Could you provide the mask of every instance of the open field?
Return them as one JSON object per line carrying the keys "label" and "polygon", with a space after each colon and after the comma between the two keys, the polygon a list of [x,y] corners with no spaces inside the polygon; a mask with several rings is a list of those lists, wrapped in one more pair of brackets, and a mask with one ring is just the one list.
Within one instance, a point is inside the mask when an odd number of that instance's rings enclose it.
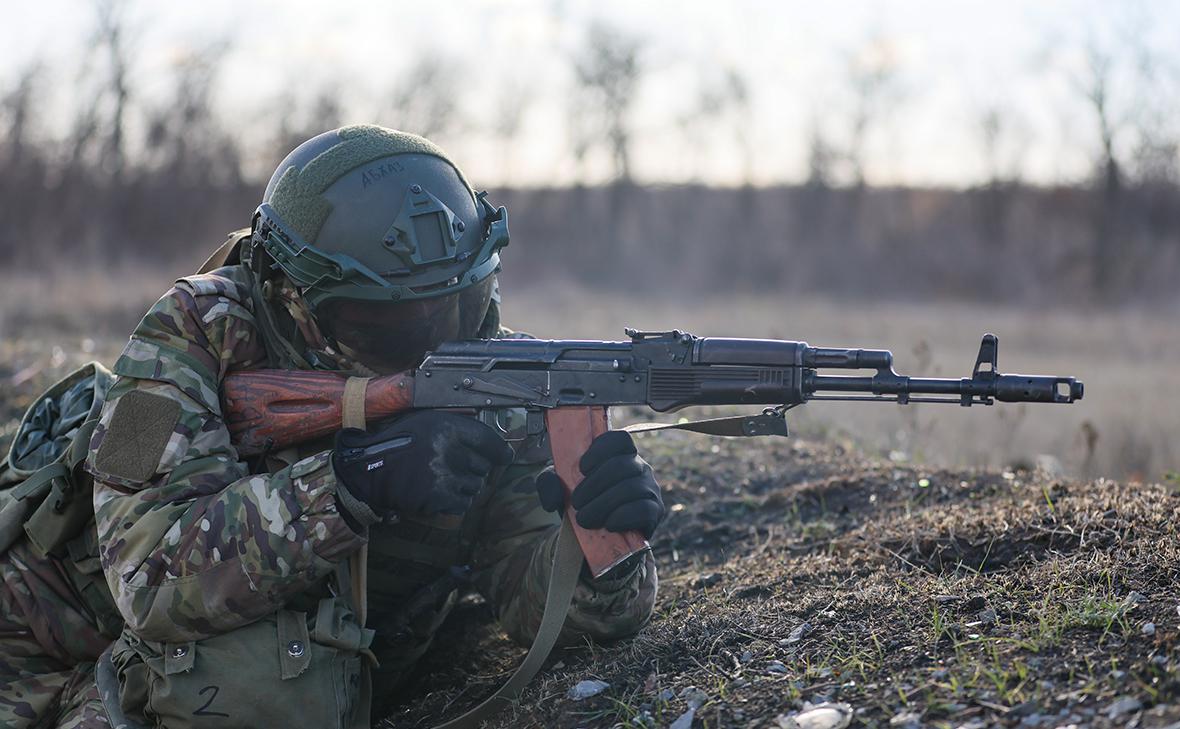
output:
{"label": "open field", "polygon": [[[1180,468],[1174,378],[1180,343],[1171,313],[1028,312],[999,306],[889,304],[876,306],[764,297],[693,300],[685,294],[646,296],[590,293],[555,287],[507,294],[505,321],[542,337],[622,338],[622,326],[687,329],[698,334],[797,338],[819,345],[891,348],[903,373],[959,377],[968,374],[983,331],[1000,335],[1000,370],[1077,376],[1086,381],[1086,398],[1075,406],[1004,406],[981,408],[813,403],[792,415],[798,438],[724,440],[676,432],[641,436],[640,445],[662,481],[671,513],[654,542],[662,583],[655,619],[637,639],[610,646],[584,646],[557,652],[518,705],[495,720],[494,727],[666,727],[693,709],[693,727],[780,727],[809,702],[844,701],[855,711],[854,726],[951,727],[1025,726],[1164,727],[1180,723],[1180,485],[1170,473]],[[0,282],[0,445],[5,447],[22,409],[50,382],[87,358],[112,363],[128,330],[171,276],[144,272],[109,286],[102,276]],[[524,652],[499,635],[485,603],[465,598],[397,711],[382,726],[426,727],[475,703],[514,668]],[[582,679],[600,679],[610,686],[598,696],[574,702],[565,693]],[[625,410],[621,420],[647,416]]]}
{"label": "open field", "polygon": [[[1085,400],[1072,406],[998,405],[994,408],[816,402],[793,411],[790,421],[796,433],[854,442],[866,451],[902,462],[1002,467],[1035,463],[1038,458],[1067,475],[1090,478],[1108,476],[1156,482],[1180,467],[1180,401],[1175,394],[1180,360],[1180,311],[1042,309],[950,303],[862,303],[787,296],[710,296],[694,298],[692,292],[596,293],[562,285],[514,290],[510,281],[505,288],[505,322],[545,338],[623,338],[623,326],[651,329],[681,328],[697,334],[803,339],[815,345],[892,349],[899,373],[960,378],[970,373],[981,335],[988,330],[1000,336],[1000,371],[1077,376],[1086,383]],[[116,283],[97,272],[34,276],[0,275],[0,347],[0,369],[12,372],[48,366],[56,345],[71,362],[81,357],[84,339],[98,357],[109,364],[141,314],[180,271],[125,270]]]}
{"label": "open field", "polygon": [[[644,436],[640,445],[662,479],[671,514],[653,544],[661,573],[661,590],[653,623],[637,638],[611,646],[584,646],[557,652],[518,705],[492,722],[495,727],[667,727],[696,705],[694,727],[781,727],[808,702],[841,701],[855,710],[854,727],[1174,727],[1180,720],[1180,623],[1176,585],[1180,575],[1180,497],[1169,487],[1057,480],[1041,472],[930,468],[894,465],[816,441],[712,440],[676,433]],[[498,635],[486,604],[473,598],[463,603],[388,727],[426,727],[473,704],[507,676],[524,654]],[[602,694],[577,702],[565,695],[574,684],[589,678],[610,684]]]}

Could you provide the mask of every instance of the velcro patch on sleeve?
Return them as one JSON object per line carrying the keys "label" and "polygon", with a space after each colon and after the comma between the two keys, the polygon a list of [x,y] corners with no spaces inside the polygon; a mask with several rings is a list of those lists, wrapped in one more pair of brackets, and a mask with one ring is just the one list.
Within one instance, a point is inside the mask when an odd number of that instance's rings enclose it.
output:
{"label": "velcro patch on sleeve", "polygon": [[94,467],[96,471],[135,483],[141,483],[151,478],[155,473],[181,413],[180,403],[170,398],[139,390],[132,390],[119,398],[104,438],[95,456]]}

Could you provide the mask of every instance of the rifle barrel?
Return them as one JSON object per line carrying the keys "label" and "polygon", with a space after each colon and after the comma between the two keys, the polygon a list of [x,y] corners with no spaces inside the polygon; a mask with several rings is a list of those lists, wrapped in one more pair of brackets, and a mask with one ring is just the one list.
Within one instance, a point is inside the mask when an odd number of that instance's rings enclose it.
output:
{"label": "rifle barrel", "polygon": [[923,378],[879,373],[873,376],[837,376],[813,375],[804,379],[804,391],[809,395],[826,392],[865,393],[879,396],[890,395],[899,396],[904,399],[910,395],[955,395],[968,401],[983,402],[992,399],[1008,402],[1034,402],[1069,403],[1082,398],[1084,391],[1083,384],[1072,377],[1038,376],[1015,374],[998,375],[983,373],[972,378]]}

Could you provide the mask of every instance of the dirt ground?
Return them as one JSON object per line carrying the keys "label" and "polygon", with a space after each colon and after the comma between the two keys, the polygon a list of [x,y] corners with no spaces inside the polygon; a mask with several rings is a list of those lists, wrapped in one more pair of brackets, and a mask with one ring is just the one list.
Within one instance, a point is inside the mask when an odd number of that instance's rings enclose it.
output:
{"label": "dirt ground", "polygon": [[[999,726],[1180,727],[1180,543],[1177,527],[1180,496],[1171,484],[1062,481],[1035,471],[929,469],[863,457],[846,444],[789,439],[717,439],[674,433],[644,436],[640,444],[662,481],[670,514],[653,544],[662,580],[654,619],[638,637],[609,646],[583,646],[556,652],[518,704],[490,725],[498,727],[667,727],[778,727],[810,703],[843,702],[854,710],[853,727],[980,727]],[[524,654],[497,633],[486,604],[474,597],[461,604],[388,727],[427,727],[472,705],[498,685]],[[577,702],[566,695],[575,684],[589,678],[610,684],[601,694]],[[682,717],[695,706],[691,725]]]}
{"label": "dirt ground", "polygon": [[[782,727],[805,706],[827,701],[847,704],[854,712],[853,727],[1124,727],[1180,727],[1180,484],[1069,480],[1038,470],[950,469],[875,456],[837,435],[826,438],[722,439],[672,432],[640,436],[640,445],[662,482],[670,515],[652,543],[662,577],[655,617],[638,637],[609,646],[588,645],[557,651],[520,701],[489,724],[496,727]],[[474,596],[463,600],[385,727],[428,727],[477,703],[513,670],[525,652],[499,634],[487,605]],[[113,362],[120,339],[0,339],[0,449],[6,448],[22,409],[50,382],[87,358]],[[567,697],[572,686],[589,678],[609,684],[603,692],[577,702]]]}

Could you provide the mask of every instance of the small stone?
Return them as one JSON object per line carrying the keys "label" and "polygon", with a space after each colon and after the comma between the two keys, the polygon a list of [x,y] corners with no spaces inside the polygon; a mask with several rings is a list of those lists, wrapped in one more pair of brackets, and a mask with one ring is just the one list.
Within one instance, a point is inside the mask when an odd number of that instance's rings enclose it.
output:
{"label": "small stone", "polygon": [[704,588],[713,586],[722,581],[723,577],[722,573],[713,573],[701,574],[691,581],[692,586],[699,588]]}
{"label": "small stone", "polygon": [[695,710],[708,701],[709,697],[707,693],[700,689],[694,686],[689,686],[682,690],[678,696],[685,700],[690,709]]}
{"label": "small stone", "polygon": [[1136,591],[1131,591],[1127,597],[1127,600],[1132,603],[1137,604],[1145,602],[1147,599],[1145,595]]}
{"label": "small stone", "polygon": [[690,729],[695,715],[696,708],[691,707],[682,714],[670,725],[669,729]]}
{"label": "small stone", "polygon": [[1022,718],[1020,726],[1037,727],[1043,723],[1044,719],[1040,713],[1032,713]]}
{"label": "small stone", "polygon": [[1011,708],[1009,713],[1014,716],[1026,716],[1037,712],[1039,707],[1035,701],[1026,701]]}
{"label": "small stone", "polygon": [[951,603],[960,600],[960,597],[955,595],[938,595],[934,597],[935,602],[941,605]]}
{"label": "small stone", "polygon": [[799,642],[812,631],[812,625],[808,622],[804,622],[792,631],[786,640],[787,644],[791,644]]}
{"label": "small stone", "polygon": [[607,682],[596,680],[584,680],[579,682],[568,690],[567,697],[573,700],[577,701],[592,697],[601,693],[610,686]]}
{"label": "small stone", "polygon": [[900,727],[904,729],[917,729],[921,726],[920,715],[914,712],[904,712],[894,715],[890,720],[889,725],[893,727]]}
{"label": "small stone", "polygon": [[775,719],[780,728],[787,727],[794,729],[844,729],[849,726],[854,713],[850,705],[843,703],[835,703],[826,702],[807,706],[804,710],[792,716],[781,715]]}
{"label": "small stone", "polygon": [[1160,666],[1166,666],[1168,662],[1167,656],[1157,654],[1151,658],[1151,662],[1155,665]]}
{"label": "small stone", "polygon": [[974,611],[979,611],[986,607],[987,602],[985,597],[981,595],[975,595],[968,600],[964,606],[967,610]]}
{"label": "small stone", "polygon": [[1143,635],[1148,636],[1153,636],[1156,631],[1156,625],[1152,622],[1147,622],[1142,626],[1141,631]]}
{"label": "small stone", "polygon": [[657,693],[657,700],[663,702],[669,702],[674,699],[676,695],[674,691],[670,688],[666,688]]}
{"label": "small stone", "polygon": [[948,669],[943,668],[939,668],[932,672],[931,677],[935,680],[943,680],[947,678],[950,673]]}
{"label": "small stone", "polygon": [[1139,711],[1142,707],[1141,701],[1137,698],[1130,696],[1125,696],[1118,699],[1106,707],[1105,714],[1109,719],[1114,720],[1127,714]]}
{"label": "small stone", "polygon": [[984,625],[992,625],[996,623],[998,619],[998,617],[995,611],[989,608],[977,612],[976,616],[977,620]]}
{"label": "small stone", "polygon": [[784,674],[789,672],[789,670],[785,664],[777,660],[775,660],[768,663],[766,669],[768,673]]}
{"label": "small stone", "polygon": [[744,663],[748,663],[753,659],[753,655],[751,651],[744,651],[740,657],[739,661],[744,664]]}

